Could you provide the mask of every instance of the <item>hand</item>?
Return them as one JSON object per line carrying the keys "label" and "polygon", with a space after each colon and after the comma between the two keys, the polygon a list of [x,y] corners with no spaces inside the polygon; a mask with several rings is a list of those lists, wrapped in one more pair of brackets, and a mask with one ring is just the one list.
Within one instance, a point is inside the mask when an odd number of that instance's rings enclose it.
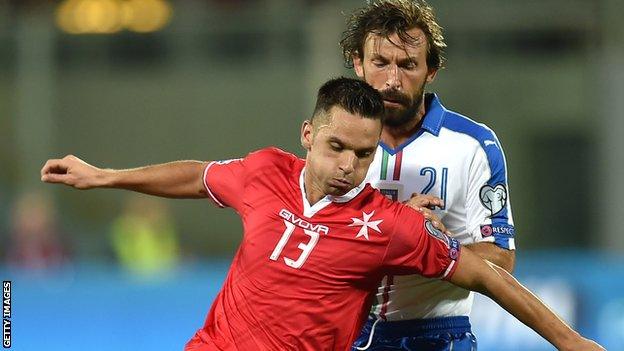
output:
{"label": "hand", "polygon": [[429,220],[433,226],[444,233],[448,235],[452,235],[451,234],[447,229],[440,219],[434,212],[429,209],[424,207],[421,207],[416,209],[418,211],[425,217],[425,219]]}
{"label": "hand", "polygon": [[413,208],[421,213],[426,219],[430,220],[434,227],[446,234],[450,234],[440,219],[432,210],[436,206],[443,206],[443,201],[435,196],[413,193],[411,198],[403,203],[408,206]]}
{"label": "hand", "polygon": [[41,170],[41,181],[48,183],[61,183],[79,189],[88,189],[104,185],[103,178],[105,174],[104,170],[95,167],[72,155],[68,155],[61,159],[51,159],[47,161]]}
{"label": "hand", "polygon": [[443,200],[439,198],[432,195],[413,193],[410,199],[403,203],[415,209],[418,209],[418,207],[425,207],[433,210],[436,206],[439,207],[445,206]]}

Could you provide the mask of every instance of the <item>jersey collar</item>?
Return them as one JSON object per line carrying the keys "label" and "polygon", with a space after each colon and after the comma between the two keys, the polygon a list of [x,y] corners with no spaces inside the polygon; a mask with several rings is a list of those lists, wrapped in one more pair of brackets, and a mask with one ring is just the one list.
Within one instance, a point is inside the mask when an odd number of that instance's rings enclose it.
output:
{"label": "jersey collar", "polygon": [[445,107],[441,103],[439,97],[434,93],[428,93],[425,95],[426,113],[421,128],[436,136],[438,136],[442,126],[444,120],[444,116],[447,111]]}
{"label": "jersey collar", "polygon": [[356,197],[365,187],[366,183],[366,180],[345,194],[341,196],[337,196],[327,195],[312,206],[307,199],[304,181],[305,166],[300,173],[299,182],[300,191],[302,196],[303,208],[303,215],[309,218],[315,215],[319,211],[327,206],[333,202],[340,203],[344,203],[349,201]]}

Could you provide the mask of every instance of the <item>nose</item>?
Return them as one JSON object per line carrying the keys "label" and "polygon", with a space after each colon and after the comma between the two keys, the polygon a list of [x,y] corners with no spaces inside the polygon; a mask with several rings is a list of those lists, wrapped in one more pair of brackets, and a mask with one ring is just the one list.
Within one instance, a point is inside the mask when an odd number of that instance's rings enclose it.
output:
{"label": "nose", "polygon": [[356,165],[357,159],[355,153],[351,152],[344,152],[339,167],[342,172],[346,175],[353,173]]}
{"label": "nose", "polygon": [[397,65],[395,64],[389,64],[387,70],[386,74],[387,72],[386,87],[389,89],[393,89],[400,90],[401,88],[401,72]]}

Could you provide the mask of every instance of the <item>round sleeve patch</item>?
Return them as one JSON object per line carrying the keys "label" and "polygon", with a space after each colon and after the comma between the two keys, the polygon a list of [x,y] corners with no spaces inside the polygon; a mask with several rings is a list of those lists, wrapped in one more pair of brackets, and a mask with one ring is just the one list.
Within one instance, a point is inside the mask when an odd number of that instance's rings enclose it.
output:
{"label": "round sleeve patch", "polygon": [[428,234],[438,240],[442,241],[446,246],[449,250],[449,256],[452,260],[456,260],[459,255],[460,246],[459,242],[455,239],[448,236],[438,229],[434,227],[432,223],[428,219],[425,223],[425,228]]}
{"label": "round sleeve patch", "polygon": [[427,220],[426,222],[425,220],[425,227],[428,233],[428,234],[441,241],[448,247],[450,247],[450,239],[448,236],[438,229],[434,227],[431,221]]}
{"label": "round sleeve patch", "polygon": [[480,190],[480,200],[483,206],[489,210],[492,216],[503,210],[506,205],[507,201],[507,191],[506,187],[502,184],[498,184],[493,187],[486,184]]}

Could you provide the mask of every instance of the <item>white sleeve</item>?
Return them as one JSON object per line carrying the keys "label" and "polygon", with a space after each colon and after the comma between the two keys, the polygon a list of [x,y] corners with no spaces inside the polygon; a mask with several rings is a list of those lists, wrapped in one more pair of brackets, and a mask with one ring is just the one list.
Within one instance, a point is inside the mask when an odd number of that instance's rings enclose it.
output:
{"label": "white sleeve", "polygon": [[466,200],[467,222],[467,230],[476,242],[491,242],[502,248],[515,251],[515,243],[514,239],[515,231],[510,202],[506,163],[503,151],[493,132],[491,136],[494,140],[488,139],[480,141],[480,146],[476,151],[469,169],[468,187]]}

